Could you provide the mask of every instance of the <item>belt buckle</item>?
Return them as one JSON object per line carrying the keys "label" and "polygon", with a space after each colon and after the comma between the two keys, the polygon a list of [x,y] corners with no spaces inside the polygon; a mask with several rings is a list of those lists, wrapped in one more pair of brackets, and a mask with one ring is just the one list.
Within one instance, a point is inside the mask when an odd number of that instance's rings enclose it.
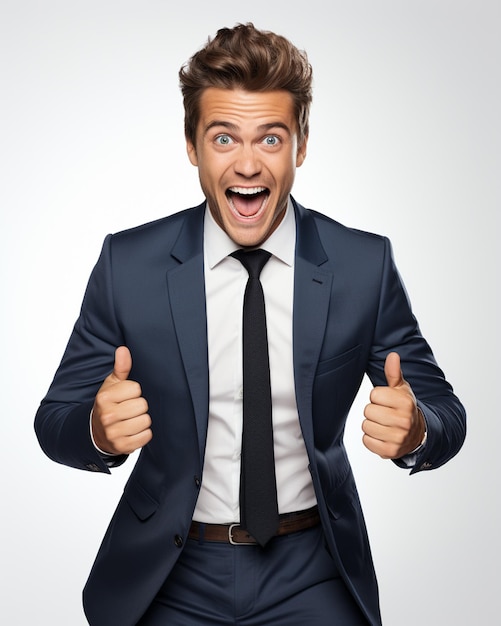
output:
{"label": "belt buckle", "polygon": [[239,541],[235,541],[233,537],[233,533],[232,532],[234,528],[240,527],[240,524],[236,523],[232,524],[228,527],[228,539],[230,544],[233,545],[237,546],[246,545],[256,545],[256,541],[247,542]]}

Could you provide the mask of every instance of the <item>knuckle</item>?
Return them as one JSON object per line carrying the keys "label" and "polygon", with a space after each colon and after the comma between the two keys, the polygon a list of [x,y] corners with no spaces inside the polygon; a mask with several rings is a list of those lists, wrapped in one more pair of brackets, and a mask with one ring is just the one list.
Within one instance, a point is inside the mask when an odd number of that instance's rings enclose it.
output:
{"label": "knuckle", "polygon": [[102,407],[109,403],[110,403],[110,393],[108,389],[100,389],[97,394],[96,397],[95,401],[98,406]]}
{"label": "knuckle", "polygon": [[113,412],[109,411],[103,411],[100,413],[99,420],[100,422],[105,429],[110,429],[108,428],[112,427],[115,422],[115,416]]}
{"label": "knuckle", "polygon": [[109,441],[115,445],[116,447],[120,441],[120,432],[117,428],[116,424],[110,424],[105,427],[105,431]]}
{"label": "knuckle", "polygon": [[132,393],[134,397],[141,397],[142,393],[141,385],[136,381],[127,381],[129,384],[131,395]]}
{"label": "knuckle", "polygon": [[404,406],[407,412],[408,411],[410,413],[414,411],[415,407],[415,405],[414,401],[411,397],[407,396],[406,397],[404,402]]}
{"label": "knuckle", "polygon": [[377,405],[370,403],[365,406],[364,411],[363,413],[366,419],[370,419],[374,416],[374,412]]}

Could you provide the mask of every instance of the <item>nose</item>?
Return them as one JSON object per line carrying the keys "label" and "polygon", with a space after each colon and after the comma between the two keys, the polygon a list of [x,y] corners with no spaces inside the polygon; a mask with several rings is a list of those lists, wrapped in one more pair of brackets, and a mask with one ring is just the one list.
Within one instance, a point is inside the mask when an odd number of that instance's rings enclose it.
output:
{"label": "nose", "polygon": [[239,151],[236,159],[234,165],[235,172],[247,178],[251,178],[257,175],[261,172],[261,163],[258,155],[252,146],[253,145],[242,145]]}

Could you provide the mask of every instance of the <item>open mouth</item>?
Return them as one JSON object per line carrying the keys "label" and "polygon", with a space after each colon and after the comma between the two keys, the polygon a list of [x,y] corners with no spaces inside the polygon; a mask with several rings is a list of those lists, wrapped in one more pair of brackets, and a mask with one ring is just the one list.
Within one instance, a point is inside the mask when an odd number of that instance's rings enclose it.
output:
{"label": "open mouth", "polygon": [[259,215],[264,208],[270,192],[266,187],[256,186],[258,187],[230,187],[226,193],[229,203],[232,208],[238,216],[246,218],[253,218]]}

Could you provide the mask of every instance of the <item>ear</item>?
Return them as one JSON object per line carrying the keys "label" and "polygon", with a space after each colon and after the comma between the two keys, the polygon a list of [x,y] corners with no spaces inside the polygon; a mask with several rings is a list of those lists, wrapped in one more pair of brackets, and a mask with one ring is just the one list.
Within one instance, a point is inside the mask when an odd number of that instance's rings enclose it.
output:
{"label": "ear", "polygon": [[303,141],[301,145],[298,148],[296,158],[296,167],[300,167],[303,164],[307,154],[307,148],[308,136],[306,136]]}
{"label": "ear", "polygon": [[198,160],[196,152],[196,149],[193,143],[188,139],[186,139],[186,148],[188,156],[189,159],[192,165],[197,166],[198,166]]}

